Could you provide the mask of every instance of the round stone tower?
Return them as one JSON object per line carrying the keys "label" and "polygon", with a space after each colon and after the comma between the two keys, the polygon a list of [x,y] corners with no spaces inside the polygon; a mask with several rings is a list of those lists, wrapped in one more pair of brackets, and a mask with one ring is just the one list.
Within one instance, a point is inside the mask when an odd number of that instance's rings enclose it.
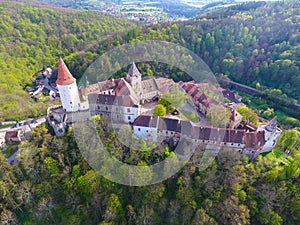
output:
{"label": "round stone tower", "polygon": [[65,64],[62,58],[59,58],[58,75],[56,82],[59,92],[63,108],[66,112],[75,112],[80,110],[80,101],[78,87],[76,83],[76,80],[72,75]]}

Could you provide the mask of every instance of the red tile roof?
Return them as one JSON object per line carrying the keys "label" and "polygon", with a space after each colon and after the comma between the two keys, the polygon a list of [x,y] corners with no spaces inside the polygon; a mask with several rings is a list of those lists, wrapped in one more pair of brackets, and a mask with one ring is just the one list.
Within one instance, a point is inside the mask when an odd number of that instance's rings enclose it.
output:
{"label": "red tile roof", "polygon": [[77,81],[76,80],[75,78],[74,78],[65,64],[62,58],[59,58],[58,72],[58,76],[56,82],[56,84],[61,85],[69,85]]}

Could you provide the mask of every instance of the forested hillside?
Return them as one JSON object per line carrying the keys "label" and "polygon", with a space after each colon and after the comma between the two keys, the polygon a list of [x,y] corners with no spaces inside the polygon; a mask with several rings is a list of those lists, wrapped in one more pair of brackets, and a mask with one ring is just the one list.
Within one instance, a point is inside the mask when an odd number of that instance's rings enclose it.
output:
{"label": "forested hillside", "polygon": [[[180,172],[167,180],[158,184],[144,187],[129,187],[110,182],[93,170],[82,157],[70,129],[64,137],[60,138],[51,135],[45,125],[33,130],[31,137],[20,145],[20,164],[11,167],[0,151],[0,224],[23,224],[27,225],[62,224],[74,225],[79,224],[111,225],[130,224],[204,224],[215,224],[296,225],[300,224],[300,168],[300,133],[297,129],[284,132],[273,152],[259,156],[251,163],[243,156],[233,152],[220,152],[212,164],[203,171],[199,171],[199,159],[203,153],[200,149]],[[0,121],[6,119],[18,119],[45,113],[44,103],[36,103],[28,97],[24,89],[34,79],[33,74],[44,66],[56,67],[58,55],[62,55],[73,74],[79,78],[92,61],[107,50],[124,43],[132,41],[157,39],[170,41],[187,47],[201,56],[210,66],[214,73],[224,73],[234,80],[259,87],[280,88],[284,94],[300,99],[299,86],[300,38],[299,31],[300,3],[263,3],[246,5],[188,21],[156,25],[149,27],[140,27],[125,20],[113,18],[92,11],[81,11],[24,4],[19,2],[0,1]],[[162,145],[153,150],[144,142],[140,141],[140,148],[145,151],[130,150],[119,142],[115,133],[107,129],[99,116],[93,118],[104,144],[113,156],[129,164],[138,165],[151,165],[166,158],[174,153],[166,146]],[[145,76],[168,76],[177,80],[189,78],[184,73],[166,65],[141,63],[137,65]],[[152,179],[152,171],[149,171],[149,179]]]}
{"label": "forested hillside", "polygon": [[[44,66],[56,67],[59,54],[65,57],[72,53],[81,51],[90,45],[108,38],[111,34],[125,30],[131,29],[136,25],[126,20],[106,16],[98,12],[86,11],[76,11],[68,9],[58,8],[53,9],[49,6],[38,7],[27,3],[8,1],[0,1],[0,90],[1,94],[0,99],[0,122],[4,119],[20,119],[45,114],[45,108],[43,103],[35,104],[27,95],[24,88],[34,80],[33,75]],[[89,54],[87,54],[83,61],[89,62]]]}
{"label": "forested hillside", "polygon": [[[299,2],[290,2],[284,3],[254,3],[237,6],[204,16],[203,17],[182,22],[170,23],[141,28],[136,28],[130,31],[124,36],[117,35],[113,39],[100,43],[95,49],[85,49],[88,51],[102,53],[104,48],[112,48],[112,44],[117,45],[131,41],[159,39],[181,44],[198,54],[210,67],[214,73],[222,73],[228,76],[233,80],[239,82],[255,87],[257,83],[260,83],[260,87],[281,89],[282,93],[299,100],[300,96],[300,71],[299,67],[300,63],[300,41],[299,26],[300,6]],[[180,79],[180,73],[175,75],[176,80]]]}
{"label": "forested hillside", "polygon": [[[141,225],[162,224],[180,225],[185,224],[205,225],[209,224],[217,225],[224,224],[233,225],[258,224],[278,225],[282,224],[291,225],[296,225],[300,223],[300,197],[299,192],[300,156],[299,151],[300,135],[299,131],[294,130],[286,132],[279,141],[278,148],[266,155],[260,155],[254,161],[249,163],[247,158],[236,152],[219,152],[216,158],[208,168],[203,171],[199,171],[199,161],[202,156],[203,152],[197,149],[187,165],[178,173],[167,180],[158,184],[142,187],[133,187],[120,185],[107,180],[89,167],[78,149],[71,130],[62,138],[52,137],[46,127],[40,127],[34,131],[30,140],[21,146],[21,161],[18,166],[10,167],[0,152],[0,193],[1,199],[0,224],[24,224],[28,225],[57,224],[71,225],[82,224],[108,225],[135,224]],[[99,133],[108,151],[120,160],[132,165],[151,165],[173,154],[168,147],[163,145],[151,150],[144,141],[140,141],[140,147],[143,151],[130,150],[119,142],[115,133],[104,128],[99,116],[94,118]],[[148,178],[152,179],[152,172],[150,168]],[[168,171],[167,167],[163,168]]]}
{"label": "forested hillside", "polygon": [[[44,66],[57,66],[57,55],[62,54],[75,77],[79,78],[92,61],[107,50],[124,43],[133,41],[159,39],[178,43],[190,49],[199,55],[210,67],[214,73],[222,73],[228,76],[233,80],[265,90],[284,99],[288,96],[299,100],[300,93],[299,48],[300,39],[299,26],[300,5],[296,2],[278,3],[253,3],[231,8],[188,21],[147,26],[136,26],[127,21],[102,15],[97,12],[87,11],[75,11],[68,9],[26,6],[21,4],[3,2],[1,6],[1,42],[0,46],[1,52],[1,93],[8,93],[1,96],[1,104],[0,119],[4,119],[34,116],[44,111],[43,104],[33,104],[22,89],[34,79],[33,74]],[[173,77],[176,81],[188,79],[184,73],[168,66],[168,74],[165,65],[150,64],[150,66],[142,63],[139,67],[145,76],[159,75]],[[16,109],[23,111],[16,115]]]}
{"label": "forested hillside", "polygon": [[[299,46],[300,41],[299,26],[300,4],[290,1],[273,3],[257,2],[247,3],[218,11],[202,17],[182,22],[169,23],[152,26],[136,27],[123,35],[119,34],[90,48],[86,48],[85,51],[71,55],[67,60],[71,69],[76,76],[80,77],[87,68],[87,64],[82,64],[80,58],[85,58],[85,54],[95,53],[100,55],[107,50],[128,42],[146,40],[165,40],[184,46],[198,54],[210,67],[214,73],[222,74],[235,81],[257,88],[264,93],[265,98],[255,98],[251,100],[244,98],[246,104],[250,104],[260,115],[269,119],[273,116],[278,115],[281,125],[297,127],[300,123],[296,118],[299,118],[298,107],[293,107],[300,99],[300,72],[299,67],[300,63]],[[144,76],[166,76],[172,78],[176,81],[192,79],[185,74],[172,66],[155,63],[141,63],[137,65]],[[119,76],[124,76],[127,67]],[[115,65],[105,64],[109,68]]]}

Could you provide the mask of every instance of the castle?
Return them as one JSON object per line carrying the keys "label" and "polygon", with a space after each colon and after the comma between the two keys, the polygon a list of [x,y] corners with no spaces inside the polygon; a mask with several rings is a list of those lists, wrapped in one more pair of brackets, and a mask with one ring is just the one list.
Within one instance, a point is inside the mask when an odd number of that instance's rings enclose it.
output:
{"label": "castle", "polygon": [[[55,106],[48,108],[47,115],[47,121],[54,130],[57,136],[63,135],[66,131],[67,127],[77,120],[87,120],[94,115],[100,115],[111,119],[111,123],[118,125],[130,124],[133,131],[133,135],[138,138],[155,141],[162,140],[172,140],[175,145],[182,136],[196,145],[204,148],[207,146],[220,148],[222,150],[231,149],[246,155],[251,159],[263,152],[272,151],[282,130],[277,127],[276,117],[266,124],[260,125],[257,127],[242,120],[242,116],[238,113],[235,106],[241,104],[239,96],[227,90],[214,87],[220,91],[225,97],[231,101],[231,106],[217,101],[200,90],[201,85],[196,83],[195,81],[175,83],[173,80],[165,78],[153,78],[142,80],[142,75],[133,62],[125,78],[113,79],[100,82],[78,89],[76,80],[69,71],[62,58],[59,59],[58,74],[56,83],[62,104],[62,106]],[[162,94],[172,92],[176,87],[188,95],[187,103],[192,106],[196,113],[202,119],[199,123],[183,120],[175,116],[158,117],[153,115],[152,110],[157,100]],[[214,127],[207,123],[206,117],[215,105],[222,105],[230,114],[230,119],[226,126],[221,128]]]}

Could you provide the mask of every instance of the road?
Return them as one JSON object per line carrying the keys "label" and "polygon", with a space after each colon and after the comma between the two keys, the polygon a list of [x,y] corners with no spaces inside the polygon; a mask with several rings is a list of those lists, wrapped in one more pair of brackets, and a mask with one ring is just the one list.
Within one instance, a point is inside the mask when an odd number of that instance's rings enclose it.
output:
{"label": "road", "polygon": [[19,150],[15,152],[15,153],[8,157],[8,161],[10,165],[13,165],[18,162],[18,159],[16,159],[17,155],[21,152]]}
{"label": "road", "polygon": [[[21,129],[23,129],[26,136],[30,134],[32,129],[35,128],[43,123],[45,123],[46,119],[45,117],[41,117],[41,118],[36,119],[36,123],[30,124],[31,125],[26,125],[14,128],[9,127],[7,128],[0,129],[0,132],[15,131]],[[19,154],[19,150],[15,152],[15,153],[8,157],[8,159],[7,159],[10,165],[13,165],[18,162],[17,155]]]}
{"label": "road", "polygon": [[1,129],[0,128],[0,132],[16,131],[17,130],[21,129],[25,130],[25,134],[28,129],[32,129],[38,126],[46,121],[46,118],[45,117],[41,117],[41,118],[36,119],[36,123],[33,123],[29,125],[20,126],[15,128],[9,127]]}

